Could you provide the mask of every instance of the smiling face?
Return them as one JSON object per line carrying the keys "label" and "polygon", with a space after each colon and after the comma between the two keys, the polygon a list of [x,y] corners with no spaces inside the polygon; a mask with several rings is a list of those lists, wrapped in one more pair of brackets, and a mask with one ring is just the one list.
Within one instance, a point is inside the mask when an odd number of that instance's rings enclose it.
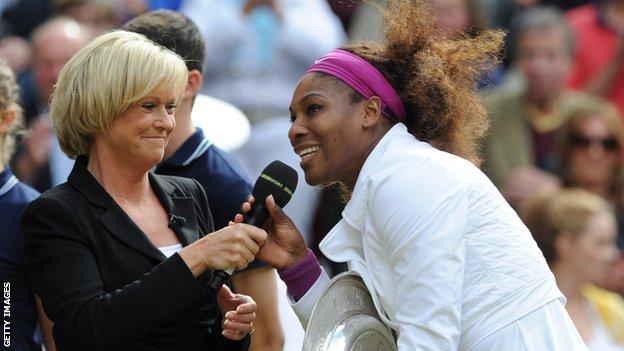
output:
{"label": "smiling face", "polygon": [[93,144],[95,152],[106,153],[119,159],[123,159],[125,164],[129,164],[138,168],[148,170],[161,161],[164,155],[164,151],[170,136],[175,127],[174,113],[176,105],[176,100],[168,87],[158,86],[144,97],[132,104],[129,108],[112,119],[109,131],[95,135]]}
{"label": "smiling face", "polygon": [[305,173],[306,182],[311,185],[315,185],[338,181],[344,182],[348,185],[353,185],[375,139],[375,133],[371,133],[365,125],[366,116],[368,112],[366,106],[370,101],[364,100],[354,103],[352,97],[353,91],[338,82],[335,78],[315,73],[309,73],[302,78],[294,93],[290,107],[292,124],[288,135],[295,152],[301,157],[300,165]]}

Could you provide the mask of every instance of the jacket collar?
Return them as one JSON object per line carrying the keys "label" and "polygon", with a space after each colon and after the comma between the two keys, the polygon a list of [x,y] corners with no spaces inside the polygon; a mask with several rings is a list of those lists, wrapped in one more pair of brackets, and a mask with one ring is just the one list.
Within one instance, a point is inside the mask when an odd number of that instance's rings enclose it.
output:
{"label": "jacket collar", "polygon": [[[152,243],[142,231],[106,191],[87,169],[88,156],[79,156],[67,181],[78,191],[83,194],[89,203],[104,210],[99,219],[101,223],[107,230],[112,235],[129,246],[147,256],[160,262],[164,261],[166,258]],[[182,217],[186,220],[183,226],[172,226],[174,231],[184,247],[200,238],[197,229],[197,221],[195,216],[193,199],[178,193],[176,188],[163,177],[149,173],[150,185],[170,218],[174,215]]]}
{"label": "jacket collar", "polygon": [[347,204],[342,214],[346,222],[357,230],[361,230],[364,222],[366,211],[366,204],[368,192],[368,179],[372,171],[379,166],[382,157],[385,153],[390,143],[396,138],[402,134],[407,133],[407,127],[402,123],[397,123],[382,137],[365,161],[356,181],[351,198]]}
{"label": "jacket collar", "polygon": [[359,174],[350,199],[342,213],[343,218],[326,236],[318,246],[327,257],[336,262],[344,262],[360,258],[362,261],[364,257],[362,241],[362,232],[366,218],[368,190],[368,180],[370,175],[379,165],[384,154],[393,140],[406,135],[413,138],[407,131],[406,126],[401,123],[397,123],[384,135],[367,158]]}

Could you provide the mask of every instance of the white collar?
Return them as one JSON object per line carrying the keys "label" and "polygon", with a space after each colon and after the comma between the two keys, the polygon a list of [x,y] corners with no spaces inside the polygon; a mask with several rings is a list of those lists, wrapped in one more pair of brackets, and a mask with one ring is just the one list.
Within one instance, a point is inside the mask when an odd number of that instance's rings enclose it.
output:
{"label": "white collar", "polygon": [[360,171],[354,187],[352,195],[343,212],[342,215],[346,222],[357,230],[361,230],[364,222],[366,211],[366,203],[368,191],[367,186],[367,181],[371,172],[379,166],[380,160],[384,154],[389,144],[398,137],[407,133],[407,127],[402,123],[397,123],[382,137],[367,158],[364,163]]}
{"label": "white collar", "polygon": [[2,196],[7,193],[14,187],[19,183],[18,179],[13,175],[11,175],[5,183],[0,186],[0,196]]}

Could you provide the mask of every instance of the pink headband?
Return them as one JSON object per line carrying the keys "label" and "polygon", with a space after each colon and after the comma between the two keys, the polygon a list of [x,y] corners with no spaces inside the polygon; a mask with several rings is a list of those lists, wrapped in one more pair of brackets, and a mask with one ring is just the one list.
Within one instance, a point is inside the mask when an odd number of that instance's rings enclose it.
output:
{"label": "pink headband", "polygon": [[351,87],[365,98],[368,99],[374,96],[379,97],[381,101],[382,113],[388,117],[387,107],[393,112],[398,121],[403,121],[407,115],[403,104],[398,94],[381,73],[381,72],[364,59],[356,55],[341,49],[337,49],[328,53],[316,60],[312,66],[308,69],[308,72],[321,72],[329,74],[341,80]]}

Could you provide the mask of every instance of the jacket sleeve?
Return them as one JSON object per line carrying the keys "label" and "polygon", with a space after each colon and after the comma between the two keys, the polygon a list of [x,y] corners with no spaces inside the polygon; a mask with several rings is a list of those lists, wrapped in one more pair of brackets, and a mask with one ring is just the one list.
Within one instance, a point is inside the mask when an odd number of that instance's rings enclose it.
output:
{"label": "jacket sleeve", "polygon": [[61,332],[71,338],[77,349],[92,350],[115,350],[147,334],[153,329],[165,323],[177,314],[216,298],[216,294],[204,291],[179,255],[175,254],[135,281],[113,292],[105,292],[98,266],[97,257],[87,239],[83,225],[60,199],[40,197],[29,205],[22,215],[21,224],[25,239],[26,267],[33,289],[43,300],[45,311]]}
{"label": "jacket sleeve", "polygon": [[410,172],[398,172],[372,186],[368,204],[372,226],[378,241],[377,247],[388,260],[387,274],[392,278],[392,289],[382,292],[390,295],[399,327],[398,351],[443,350],[457,350],[461,331],[462,291],[464,278],[465,250],[464,234],[467,215],[467,198],[465,190],[459,184],[436,173],[419,172],[417,178]]}
{"label": "jacket sleeve", "polygon": [[326,288],[330,282],[330,278],[323,268],[321,268],[321,273],[314,284],[310,288],[298,301],[294,301],[292,297],[288,294],[289,301],[304,330],[306,330],[310,320],[315,303]]}

